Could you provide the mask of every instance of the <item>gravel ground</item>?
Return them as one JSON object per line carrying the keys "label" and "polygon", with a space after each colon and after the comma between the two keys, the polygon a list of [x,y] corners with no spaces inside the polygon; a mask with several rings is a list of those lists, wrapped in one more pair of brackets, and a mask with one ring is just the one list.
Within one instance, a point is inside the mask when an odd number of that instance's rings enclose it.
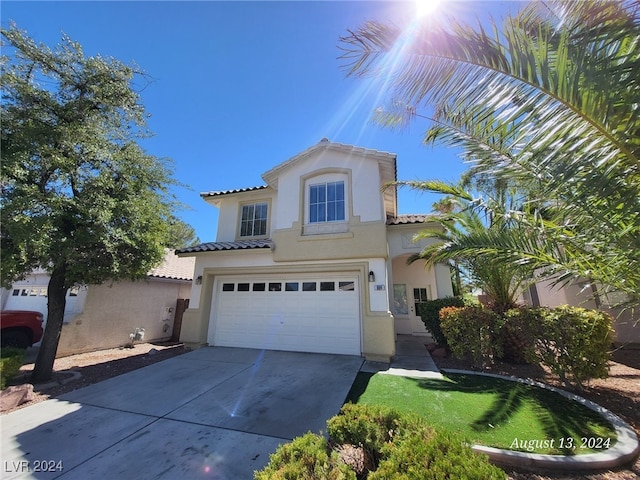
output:
{"label": "gravel ground", "polygon": [[[52,381],[45,384],[34,384],[34,399],[15,408],[19,409],[34,404],[107,379],[190,351],[180,343],[140,343],[131,348],[122,347],[62,357],[55,360],[54,365],[54,373]],[[19,375],[7,384],[12,385],[17,385],[29,382],[30,375],[34,367],[34,363],[26,363],[20,370]]]}
{"label": "gravel ground", "polygon": [[[179,355],[188,351],[182,344],[155,344],[146,343],[134,345],[134,348],[118,348],[70,356],[57,359],[54,365],[54,382],[46,385],[34,385],[35,399],[16,408],[21,408],[118,375]],[[640,437],[640,350],[619,350],[614,352],[610,366],[610,376],[606,379],[592,381],[581,395],[603,406],[618,415],[630,424]],[[640,480],[640,457],[633,464],[615,471],[585,473],[569,472],[558,473],[544,472],[533,473],[524,471],[508,470],[510,480]],[[526,366],[499,364],[488,369],[490,372],[535,379],[553,385],[560,386],[558,379],[546,371]],[[439,368],[454,368],[471,369],[470,364],[450,358],[434,358]],[[27,383],[33,367],[32,363],[23,365],[20,375],[10,384]]]}

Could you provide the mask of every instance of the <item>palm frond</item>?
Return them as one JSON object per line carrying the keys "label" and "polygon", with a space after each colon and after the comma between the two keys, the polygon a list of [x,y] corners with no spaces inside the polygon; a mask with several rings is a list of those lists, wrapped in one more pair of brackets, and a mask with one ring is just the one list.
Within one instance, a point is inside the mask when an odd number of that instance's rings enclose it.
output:
{"label": "palm frond", "polygon": [[[449,19],[441,25],[413,25],[405,29],[398,26],[370,22],[341,40],[350,75],[385,75],[393,86],[388,93],[393,108],[377,112],[377,119],[387,125],[402,126],[422,115],[434,123],[424,137],[424,142],[439,142],[464,149],[475,176],[485,176],[517,186],[527,197],[520,200],[521,212],[508,207],[499,212],[486,202],[477,201],[468,207],[499,221],[503,227],[464,237],[470,244],[444,244],[439,252],[429,250],[434,262],[447,252],[470,257],[473,251],[484,257],[530,266],[561,281],[584,275],[634,296],[640,289],[640,193],[640,6],[636,1],[554,0],[530,3],[516,15],[506,18],[500,26],[494,23],[488,30]],[[408,186],[423,189],[434,185],[406,181]]]}

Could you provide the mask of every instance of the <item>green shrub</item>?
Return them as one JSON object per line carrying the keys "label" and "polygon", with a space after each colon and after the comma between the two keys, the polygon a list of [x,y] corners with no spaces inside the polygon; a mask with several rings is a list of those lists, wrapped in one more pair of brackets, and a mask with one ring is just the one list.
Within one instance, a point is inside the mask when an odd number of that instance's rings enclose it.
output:
{"label": "green shrub", "polygon": [[480,366],[484,363],[491,362],[494,357],[500,357],[502,353],[501,337],[499,333],[502,326],[502,318],[490,310],[480,307],[446,307],[441,309],[440,314],[441,328],[447,339],[450,348],[454,356],[458,358],[470,358],[476,366]]}
{"label": "green shrub", "polygon": [[441,329],[439,313],[442,308],[449,307],[460,307],[467,306],[469,302],[459,297],[447,297],[428,301],[418,305],[418,312],[427,330],[438,344],[443,346],[447,346],[447,339]]}
{"label": "green shrub", "polygon": [[[270,463],[262,470],[254,474],[255,480],[312,480],[327,479],[331,480],[365,478],[372,480],[390,480],[455,479],[484,480],[505,479],[505,474],[498,468],[490,465],[486,456],[474,453],[459,436],[438,432],[423,419],[415,415],[402,413],[388,407],[365,405],[345,404],[338,415],[327,421],[328,431],[331,439],[328,443],[323,437],[310,433],[295,439],[290,443],[282,446],[270,457]],[[379,461],[371,463],[357,473],[340,460],[338,452],[355,452],[354,444],[373,450]],[[358,463],[368,463],[361,459]]]}
{"label": "green shrub", "polygon": [[518,364],[531,363],[534,358],[531,354],[534,348],[539,328],[542,322],[543,309],[532,307],[520,307],[506,311],[503,315],[502,329],[498,332],[500,337],[499,342],[502,346],[502,355],[500,359],[507,362]]}
{"label": "green shrub", "polygon": [[263,470],[254,472],[254,480],[356,480],[356,475],[348,466],[340,462],[337,453],[331,451],[325,438],[316,434],[308,433],[300,437],[295,438],[292,442],[282,445],[270,457],[270,462]]}
{"label": "green shrub", "polygon": [[549,367],[561,380],[565,385],[581,390],[584,382],[591,378],[606,378],[608,374],[608,361],[610,357],[610,349],[613,338],[612,320],[611,316],[604,312],[569,306],[563,306],[550,309],[540,308],[540,323],[535,330],[536,341],[535,346],[529,353],[531,359]]}
{"label": "green shrub", "polygon": [[327,431],[332,441],[338,444],[349,444],[362,447],[372,455],[374,462],[379,461],[379,453],[385,444],[391,441],[402,427],[403,418],[399,412],[384,406],[368,406],[348,403],[344,405],[339,414],[328,420],[327,425]]}
{"label": "green shrub", "polygon": [[490,464],[486,456],[477,454],[468,447],[460,437],[450,433],[440,432],[436,435],[424,436],[422,431],[414,431],[397,441],[386,446],[383,452],[384,458],[377,470],[369,475],[368,480],[442,480],[446,479],[489,480],[506,479],[505,473],[500,469]]}
{"label": "green shrub", "polygon": [[25,350],[11,347],[2,348],[0,355],[0,389],[4,389],[7,381],[17,374],[24,362]]}

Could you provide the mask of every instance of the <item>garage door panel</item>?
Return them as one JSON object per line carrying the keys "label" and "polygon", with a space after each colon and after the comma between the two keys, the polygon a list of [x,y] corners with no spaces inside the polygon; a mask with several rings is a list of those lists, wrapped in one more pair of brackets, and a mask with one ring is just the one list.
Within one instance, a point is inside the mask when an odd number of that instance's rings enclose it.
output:
{"label": "garage door panel", "polygon": [[[213,345],[331,353],[360,354],[360,302],[356,279],[330,276],[314,278],[285,278],[276,276],[249,280],[239,278],[225,277],[218,280],[214,289],[214,303],[210,320],[209,342]],[[316,291],[304,291],[303,287],[309,289],[314,282]],[[340,290],[340,285],[351,285],[351,289]],[[237,291],[241,289],[250,291]]]}

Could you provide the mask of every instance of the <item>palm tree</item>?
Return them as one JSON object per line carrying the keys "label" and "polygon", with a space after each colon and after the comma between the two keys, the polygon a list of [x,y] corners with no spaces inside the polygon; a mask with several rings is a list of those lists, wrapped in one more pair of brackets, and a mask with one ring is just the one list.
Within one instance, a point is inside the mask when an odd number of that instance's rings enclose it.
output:
{"label": "palm tree", "polygon": [[514,196],[502,189],[482,193],[484,197],[475,199],[460,187],[438,181],[425,181],[423,182],[396,182],[400,185],[410,185],[412,188],[447,194],[443,203],[447,206],[446,211],[427,216],[425,222],[434,222],[442,225],[442,230],[426,230],[417,235],[417,239],[434,239],[438,242],[428,244],[420,253],[409,257],[409,263],[425,259],[427,267],[440,263],[453,263],[455,269],[465,271],[473,283],[482,289],[489,299],[490,308],[500,314],[517,306],[517,300],[522,291],[533,282],[534,276],[529,265],[504,262],[496,262],[490,253],[479,252],[476,246],[479,241],[486,242],[494,236],[507,238],[513,222],[512,215],[505,207]]}
{"label": "palm tree", "polygon": [[377,120],[386,126],[399,127],[418,117],[428,118],[432,124],[424,138],[425,143],[438,142],[461,148],[473,163],[473,174],[502,179],[538,195],[513,212],[510,229],[489,230],[483,235],[467,236],[465,250],[515,265],[526,265],[541,276],[562,284],[576,278],[591,278],[606,291],[624,292],[630,304],[640,305],[640,6],[636,0],[607,1],[551,0],[531,3],[488,29],[479,23],[475,28],[451,18],[441,22],[415,23],[406,28],[371,21],[340,39],[349,75],[386,77],[390,106],[378,112]]}

